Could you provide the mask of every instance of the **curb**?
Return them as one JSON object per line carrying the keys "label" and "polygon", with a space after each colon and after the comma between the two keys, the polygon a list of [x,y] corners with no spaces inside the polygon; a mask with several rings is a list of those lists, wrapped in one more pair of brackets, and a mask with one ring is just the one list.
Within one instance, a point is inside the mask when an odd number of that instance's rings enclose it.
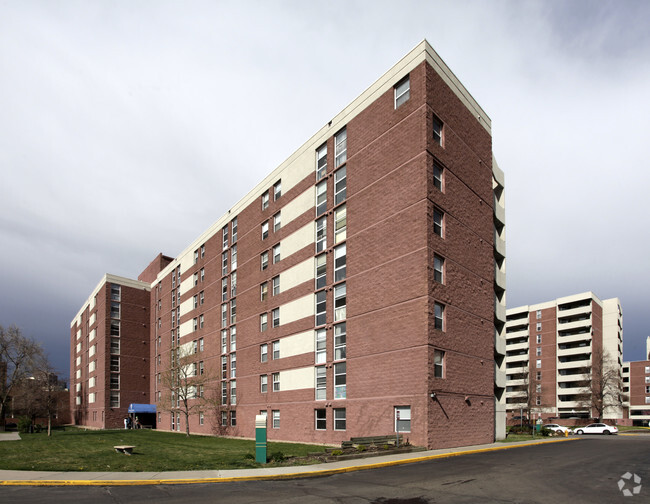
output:
{"label": "curb", "polygon": [[520,444],[444,453],[405,459],[331,469],[316,470],[282,474],[209,478],[163,479],[129,480],[8,480],[0,481],[0,486],[131,486],[170,485],[237,482],[292,479],[327,476],[331,475],[414,463],[471,454],[503,450],[547,444],[576,441],[581,438],[567,438],[549,441],[529,442]]}

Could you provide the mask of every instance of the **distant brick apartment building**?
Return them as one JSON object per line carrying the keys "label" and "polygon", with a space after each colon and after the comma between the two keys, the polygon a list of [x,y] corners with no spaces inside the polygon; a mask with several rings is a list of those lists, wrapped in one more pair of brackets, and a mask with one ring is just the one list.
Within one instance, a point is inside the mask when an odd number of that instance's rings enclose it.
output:
{"label": "distant brick apartment building", "polygon": [[[600,362],[604,359],[612,366],[622,371],[623,333],[622,309],[619,300],[615,298],[601,301],[591,291],[542,303],[508,309],[506,319],[506,400],[509,419],[531,412],[534,418],[549,419],[592,418],[596,415],[590,406],[590,399],[584,395],[591,386],[590,370],[602,369]],[[603,415],[606,420],[623,418],[622,408],[607,408]]]}
{"label": "distant brick apartment building", "polygon": [[505,233],[504,178],[493,157],[490,119],[425,40],[327,124],[175,258],[159,255],[135,281],[107,275],[71,323],[71,402],[76,423],[118,428],[130,401],[157,404],[157,429],[184,430],[184,418],[176,407],[179,398],[165,385],[168,368],[187,355],[193,362],[181,366],[210,379],[194,391],[197,402],[209,395],[216,400],[190,417],[191,431],[253,438],[255,415],[267,414],[269,439],[332,444],[357,436],[391,434],[398,428],[414,444],[437,448],[486,443],[505,436]]}
{"label": "distant brick apartment building", "polygon": [[650,420],[650,336],[646,338],[646,360],[627,362],[623,362],[623,377],[624,391],[626,398],[625,408],[627,417],[633,425],[649,426]]}

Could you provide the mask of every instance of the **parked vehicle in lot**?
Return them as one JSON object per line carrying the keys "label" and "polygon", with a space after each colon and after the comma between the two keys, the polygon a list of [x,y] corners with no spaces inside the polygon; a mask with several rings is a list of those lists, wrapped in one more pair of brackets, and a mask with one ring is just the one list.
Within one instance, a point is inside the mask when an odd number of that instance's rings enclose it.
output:
{"label": "parked vehicle in lot", "polygon": [[573,433],[578,435],[587,434],[617,434],[619,429],[615,426],[610,426],[606,424],[602,423],[594,423],[586,426],[580,426],[573,429]]}
{"label": "parked vehicle in lot", "polygon": [[542,427],[550,430],[554,432],[558,432],[562,434],[564,434],[570,430],[566,427],[562,426],[558,424],[547,424]]}

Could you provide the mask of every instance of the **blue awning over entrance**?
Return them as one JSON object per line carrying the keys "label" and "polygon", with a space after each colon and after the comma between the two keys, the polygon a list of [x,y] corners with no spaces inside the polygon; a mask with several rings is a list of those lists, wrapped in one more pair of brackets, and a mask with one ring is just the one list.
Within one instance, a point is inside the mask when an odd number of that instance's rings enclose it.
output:
{"label": "blue awning over entrance", "polygon": [[144,404],[130,403],[128,409],[128,413],[133,413],[137,414],[146,413],[151,413],[156,414],[156,405],[148,404]]}

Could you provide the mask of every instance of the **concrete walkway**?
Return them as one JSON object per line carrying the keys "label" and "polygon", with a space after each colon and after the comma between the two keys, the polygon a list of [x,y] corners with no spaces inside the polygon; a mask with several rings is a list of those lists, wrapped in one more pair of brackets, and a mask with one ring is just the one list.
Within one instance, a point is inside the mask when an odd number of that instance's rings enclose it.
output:
{"label": "concrete walkway", "polygon": [[10,441],[19,440],[21,439],[18,432],[0,432],[0,441]]}
{"label": "concrete walkway", "polygon": [[252,469],[185,471],[159,472],[60,472],[0,470],[0,485],[75,486],[114,486],[213,483],[240,481],[286,479],[319,476],[405,464],[456,456],[552,443],[574,441],[579,438],[562,438],[527,442],[496,443],[459,448],[434,450],[412,453],[389,455],[360,459],[349,460],[305,466],[275,467]]}

